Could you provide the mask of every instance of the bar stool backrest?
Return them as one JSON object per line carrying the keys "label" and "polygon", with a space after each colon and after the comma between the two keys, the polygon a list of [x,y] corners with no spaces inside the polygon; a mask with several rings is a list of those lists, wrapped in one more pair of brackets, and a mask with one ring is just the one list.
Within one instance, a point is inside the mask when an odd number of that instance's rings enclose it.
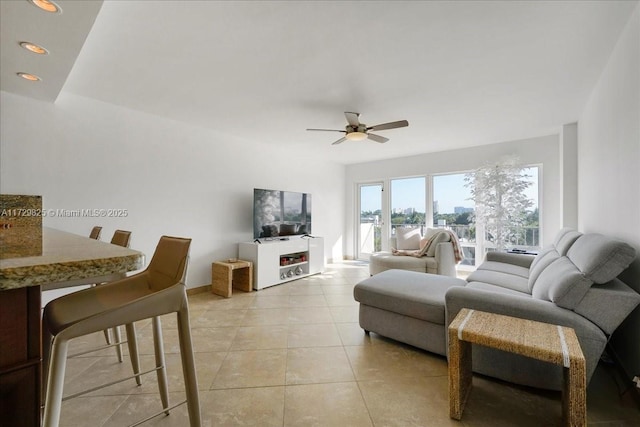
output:
{"label": "bar stool backrest", "polygon": [[178,282],[184,282],[191,239],[166,236],[162,236],[147,269],[149,276],[149,283],[152,290],[157,291],[167,288],[174,285]]}
{"label": "bar stool backrest", "polygon": [[101,226],[95,226],[90,233],[89,237],[92,239],[99,240],[102,228]]}
{"label": "bar stool backrest", "polygon": [[110,243],[113,244],[124,247],[128,248],[130,243],[130,239],[131,233],[130,231],[120,230],[116,230],[112,238]]}

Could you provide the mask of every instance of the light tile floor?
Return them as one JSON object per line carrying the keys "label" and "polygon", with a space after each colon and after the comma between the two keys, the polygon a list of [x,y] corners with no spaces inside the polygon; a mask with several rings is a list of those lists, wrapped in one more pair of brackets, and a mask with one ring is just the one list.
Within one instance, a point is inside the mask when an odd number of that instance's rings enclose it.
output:
{"label": "light tile floor", "polygon": [[[205,292],[190,296],[191,321],[204,426],[448,426],[549,426],[561,424],[560,393],[525,388],[477,376],[461,423],[449,419],[447,369],[446,359],[374,334],[366,336],[358,326],[358,307],[352,296],[353,286],[368,275],[368,265],[356,261],[328,265],[325,273],[251,293],[235,292],[229,300]],[[160,409],[154,374],[146,375],[140,388],[132,380],[63,403],[61,426],[124,426]],[[611,426],[640,426],[640,412],[629,392],[621,392],[616,371],[610,366],[601,364],[588,387],[588,420],[590,425]],[[131,370],[129,362],[117,363],[114,349],[69,360],[66,376],[65,394],[80,390],[90,385],[127,375]],[[171,397],[177,401],[184,396],[175,318],[164,317],[163,324]],[[150,321],[136,324],[144,367],[154,366]],[[188,426],[185,405],[173,410],[170,415],[157,417],[146,424],[156,426]],[[104,341],[101,333],[77,340],[71,347],[80,348]]]}

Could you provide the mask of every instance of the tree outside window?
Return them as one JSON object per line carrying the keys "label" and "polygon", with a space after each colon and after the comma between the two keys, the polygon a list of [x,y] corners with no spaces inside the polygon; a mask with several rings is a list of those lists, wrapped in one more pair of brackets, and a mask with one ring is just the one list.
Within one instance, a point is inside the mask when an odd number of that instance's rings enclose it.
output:
{"label": "tree outside window", "polygon": [[475,203],[475,210],[474,214],[478,232],[482,226],[486,237],[486,244],[494,246],[496,250],[501,250],[525,240],[527,236],[521,235],[527,231],[525,225],[534,221],[537,223],[537,208],[533,213],[528,209],[533,206],[533,202],[526,194],[527,188],[532,184],[530,175],[525,174],[526,167],[520,164],[516,156],[506,156],[494,163],[486,165],[465,174],[466,185],[470,190],[472,199]]}

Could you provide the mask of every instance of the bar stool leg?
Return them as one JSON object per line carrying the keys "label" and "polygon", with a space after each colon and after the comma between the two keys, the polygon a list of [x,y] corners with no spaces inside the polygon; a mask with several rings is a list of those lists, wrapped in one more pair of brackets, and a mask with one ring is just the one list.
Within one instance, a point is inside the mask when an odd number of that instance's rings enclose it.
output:
{"label": "bar stool leg", "polygon": [[136,380],[137,386],[141,386],[140,365],[135,326],[133,323],[125,325],[125,327],[127,338],[127,343],[129,351],[131,363]]}
{"label": "bar stool leg", "polygon": [[106,329],[103,331],[104,333],[106,343],[110,345],[111,343],[111,339],[110,330],[108,329]]}
{"label": "bar stool leg", "polygon": [[45,404],[42,425],[44,427],[58,427],[61,410],[66,363],[68,351],[68,341],[63,339],[58,336],[54,338],[50,356],[50,361],[46,386]]}
{"label": "bar stool leg", "polygon": [[[152,321],[154,342],[154,350],[155,354],[156,368],[160,368],[156,371],[158,382],[159,390],[161,397],[162,404],[165,409],[169,407],[168,386],[168,382],[167,377],[162,334],[160,318],[158,317],[153,317]],[[169,411],[166,409],[165,414],[169,415]]]}
{"label": "bar stool leg", "polygon": [[118,359],[118,360],[121,364],[123,360],[122,345],[123,344],[120,344],[122,340],[119,326],[117,326],[113,328],[114,339],[114,343],[119,344],[117,345],[115,346]]}
{"label": "bar stool leg", "polygon": [[180,351],[181,356],[186,395],[190,424],[191,427],[201,427],[201,414],[196,373],[195,361],[193,353],[193,348],[190,330],[189,312],[185,305],[177,314]]}

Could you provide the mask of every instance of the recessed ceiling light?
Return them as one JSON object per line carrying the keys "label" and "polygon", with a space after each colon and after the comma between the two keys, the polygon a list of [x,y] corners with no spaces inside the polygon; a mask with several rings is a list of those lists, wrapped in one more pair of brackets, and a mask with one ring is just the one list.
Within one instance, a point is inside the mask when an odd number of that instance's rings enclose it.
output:
{"label": "recessed ceiling light", "polygon": [[52,1],[48,0],[26,0],[28,1],[35,6],[47,12],[54,13],[62,13],[62,8]]}
{"label": "recessed ceiling light", "polygon": [[38,54],[45,55],[49,53],[49,51],[43,47],[35,44],[34,43],[26,42],[25,43],[24,41],[19,43],[21,47],[31,52]]}
{"label": "recessed ceiling light", "polygon": [[18,71],[17,75],[26,80],[33,81],[41,81],[41,78],[35,75],[29,73],[19,72]]}

